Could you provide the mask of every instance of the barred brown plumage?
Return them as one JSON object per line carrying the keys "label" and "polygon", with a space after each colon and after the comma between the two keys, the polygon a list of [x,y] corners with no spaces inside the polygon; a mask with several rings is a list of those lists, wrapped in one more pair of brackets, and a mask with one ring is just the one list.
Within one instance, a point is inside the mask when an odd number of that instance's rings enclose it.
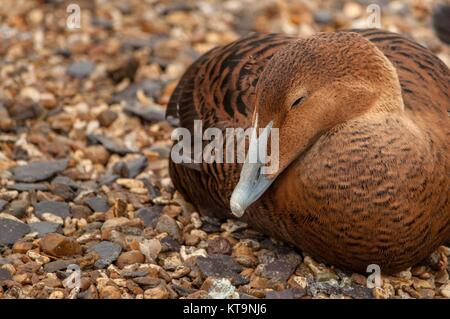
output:
{"label": "barred brown plumage", "polygon": [[[376,29],[368,29],[319,34],[308,39],[300,39],[279,34],[253,34],[223,47],[215,48],[198,59],[184,74],[170,100],[167,115],[178,117],[182,126],[192,130],[194,119],[201,119],[204,127],[252,127],[252,115],[256,108],[260,117],[260,127],[264,127],[271,119],[280,132],[280,171],[272,185],[258,200],[250,205],[243,219],[255,228],[265,233],[292,243],[313,256],[338,266],[364,272],[369,264],[379,264],[384,272],[398,271],[419,262],[450,237],[450,207],[449,200],[450,162],[449,151],[450,69],[427,49],[400,35]],[[238,182],[242,164],[202,163],[197,170],[170,161],[170,174],[176,188],[204,214],[222,218],[230,216],[230,197]],[[296,92],[297,87],[303,87],[310,92],[305,102],[294,110],[288,110],[285,104]]]}

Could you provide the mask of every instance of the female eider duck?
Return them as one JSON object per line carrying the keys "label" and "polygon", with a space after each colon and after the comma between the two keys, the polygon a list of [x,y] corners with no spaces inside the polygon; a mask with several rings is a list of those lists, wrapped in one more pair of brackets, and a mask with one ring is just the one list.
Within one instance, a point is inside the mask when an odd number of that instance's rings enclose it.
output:
{"label": "female eider duck", "polygon": [[213,162],[187,165],[170,160],[170,175],[177,190],[203,214],[222,218],[239,217],[256,229],[271,236],[291,243],[317,259],[348,270],[365,272],[369,264],[377,264],[385,274],[400,271],[421,261],[450,237],[450,214],[449,191],[450,169],[449,139],[450,135],[450,73],[448,67],[427,49],[400,35],[375,29],[322,33],[303,39],[277,34],[254,34],[222,47],[213,48],[190,66],[181,79],[169,102],[166,116],[178,118],[180,125],[194,133],[194,120],[202,120],[203,128],[254,128],[263,133],[252,135],[249,145],[249,156],[262,144],[270,143],[269,134],[276,127],[279,138],[279,165],[276,171],[262,170],[267,165],[257,156],[257,162],[247,161],[243,164]]}

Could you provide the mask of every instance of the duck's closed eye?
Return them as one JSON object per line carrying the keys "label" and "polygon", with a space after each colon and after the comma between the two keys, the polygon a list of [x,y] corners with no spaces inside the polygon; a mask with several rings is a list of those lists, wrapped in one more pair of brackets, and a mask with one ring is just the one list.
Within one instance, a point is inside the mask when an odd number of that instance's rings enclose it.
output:
{"label": "duck's closed eye", "polygon": [[291,109],[297,108],[299,106],[304,102],[305,98],[305,96],[302,96],[300,97],[293,102],[291,106]]}

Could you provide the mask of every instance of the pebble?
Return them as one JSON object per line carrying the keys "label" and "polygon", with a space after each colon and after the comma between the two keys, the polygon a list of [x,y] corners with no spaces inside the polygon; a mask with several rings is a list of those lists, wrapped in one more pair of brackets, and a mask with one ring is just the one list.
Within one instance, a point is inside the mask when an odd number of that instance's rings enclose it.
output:
{"label": "pebble", "polygon": [[166,287],[160,285],[156,287],[148,289],[144,291],[144,299],[168,299],[170,295],[170,294]]}
{"label": "pebble", "polygon": [[136,216],[141,219],[144,223],[145,228],[146,227],[150,227],[155,228],[161,215],[161,212],[163,208],[163,206],[157,205],[153,205],[155,206],[141,208],[136,212]]}
{"label": "pebble", "polygon": [[108,109],[100,113],[97,118],[101,126],[105,127],[109,127],[118,117],[118,115],[117,113],[113,111]]}
{"label": "pebble", "polygon": [[35,208],[35,212],[36,216],[41,217],[42,217],[43,214],[48,213],[63,218],[70,217],[71,215],[70,208],[68,204],[64,202],[48,201],[43,201],[36,204]]}
{"label": "pebble", "polygon": [[108,285],[101,289],[99,293],[99,297],[102,299],[120,299],[122,295],[120,290],[116,287],[111,285]]}
{"label": "pebble", "polygon": [[48,161],[35,161],[23,166],[17,166],[11,169],[13,175],[15,180],[21,182],[33,183],[35,182],[47,180],[51,178],[55,175],[65,170],[68,164],[68,160],[52,160]]}
{"label": "pebble", "polygon": [[128,170],[128,178],[134,178],[139,175],[142,171],[144,171],[148,164],[148,160],[146,156],[140,156],[136,158],[131,160],[126,163]]}
{"label": "pebble", "polygon": [[27,209],[29,205],[29,201],[28,200],[24,200],[18,199],[20,200],[15,200],[10,203],[9,208],[7,211],[7,213],[15,217],[20,219],[26,216],[27,212]]}
{"label": "pebble", "polygon": [[2,281],[12,280],[12,276],[10,272],[6,269],[2,268],[0,268],[0,283],[4,282]]}
{"label": "pebble", "polygon": [[87,252],[94,252],[99,255],[99,259],[95,262],[94,266],[97,268],[104,268],[108,266],[116,260],[119,256],[122,250],[122,248],[120,245],[106,241],[105,240],[88,248]]}
{"label": "pebble", "polygon": [[81,79],[86,77],[89,76],[94,69],[96,65],[92,62],[87,60],[80,60],[82,61],[77,61],[70,64],[67,70],[67,73],[71,76]]}
{"label": "pebble", "polygon": [[12,248],[12,249],[14,253],[25,254],[33,248],[33,243],[27,241],[21,240],[19,240],[15,242]]}
{"label": "pebble", "polygon": [[13,220],[8,218],[0,218],[0,245],[10,245],[14,244],[17,240],[21,238],[26,234],[30,232],[30,227],[26,224],[22,222]]}
{"label": "pebble", "polygon": [[56,233],[61,232],[61,225],[60,225],[56,223],[49,222],[43,221],[45,222],[36,222],[29,224],[30,227],[32,232],[36,232],[41,236],[42,236],[48,233]]}
{"label": "pebble", "polygon": [[239,274],[244,268],[236,262],[231,256],[225,255],[212,255],[207,257],[197,257],[196,263],[200,270],[202,274],[206,277],[212,276],[213,277],[225,278],[229,278],[235,285],[244,283],[249,281],[243,277]]}
{"label": "pebble", "polygon": [[448,284],[442,285],[439,289],[439,291],[442,296],[446,298],[450,298],[450,283],[446,283]]}
{"label": "pebble", "polygon": [[159,240],[157,239],[146,239],[139,243],[139,249],[142,254],[147,258],[147,261],[155,261],[162,248],[162,246]]}
{"label": "pebble", "polygon": [[4,210],[8,204],[8,201],[1,199],[0,200],[0,212],[4,211]]}
{"label": "pebble", "polygon": [[48,190],[48,186],[46,184],[40,183],[14,183],[16,184],[8,185],[7,188],[11,190],[16,190],[21,192],[30,191],[46,191]]}
{"label": "pebble", "polygon": [[125,146],[123,145],[119,142],[111,138],[104,135],[93,134],[89,134],[91,135],[88,135],[88,139],[93,143],[99,143],[103,145],[107,150],[113,153],[116,153],[120,155],[125,155],[132,152],[132,151]]}
{"label": "pebble", "polygon": [[207,291],[210,298],[215,299],[239,299],[239,295],[236,290],[236,288],[227,278],[221,278],[207,277],[201,287],[201,289]]}
{"label": "pebble", "polygon": [[283,281],[281,282],[287,281],[294,272],[297,266],[300,262],[300,260],[290,260],[286,258],[281,259],[276,259],[268,263],[263,265],[262,272],[261,274],[265,277],[271,279],[278,281]]}
{"label": "pebble", "polygon": [[156,226],[156,230],[161,233],[166,233],[178,241],[181,240],[181,234],[179,226],[173,218],[167,215],[161,215],[161,216],[158,221]]}
{"label": "pebble", "polygon": [[89,206],[92,210],[94,212],[107,212],[110,208],[110,206],[107,199],[102,197],[93,197],[85,201],[85,204]]}
{"label": "pebble", "polygon": [[132,250],[132,251],[125,252],[121,254],[118,258],[116,263],[119,268],[124,268],[125,266],[137,263],[144,263],[145,261],[145,257],[141,252],[136,250]]}
{"label": "pebble", "polygon": [[81,247],[79,243],[75,240],[56,233],[47,233],[40,241],[40,247],[42,251],[50,255],[58,257],[68,257],[81,254]]}
{"label": "pebble", "polygon": [[141,105],[140,103],[136,102],[131,102],[133,103],[129,103],[125,106],[124,111],[128,113],[136,116],[146,121],[152,122],[165,120],[165,112],[163,108],[155,105],[147,106]]}

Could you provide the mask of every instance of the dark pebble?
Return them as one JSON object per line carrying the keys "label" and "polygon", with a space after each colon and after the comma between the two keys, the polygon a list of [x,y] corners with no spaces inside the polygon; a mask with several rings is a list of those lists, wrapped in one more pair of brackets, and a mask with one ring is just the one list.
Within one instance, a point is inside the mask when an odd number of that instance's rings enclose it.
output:
{"label": "dark pebble", "polygon": [[131,104],[127,104],[124,108],[124,111],[136,116],[146,121],[153,122],[151,121],[156,122],[165,120],[165,110],[162,108],[155,105],[153,106],[144,106],[137,102],[135,102]]}
{"label": "dark pebble", "polygon": [[46,191],[48,190],[48,186],[46,184],[40,183],[15,183],[17,184],[8,185],[7,188],[11,190],[24,191]]}
{"label": "dark pebble", "polygon": [[39,236],[46,235],[44,234],[50,233],[54,233],[61,232],[61,226],[58,224],[50,222],[44,221],[40,222],[37,222],[29,224],[30,227],[32,232],[38,232]]}
{"label": "dark pebble", "polygon": [[231,244],[230,243],[226,238],[220,237],[216,237],[216,238],[209,240],[208,241],[207,251],[209,255],[218,254],[222,254],[227,255],[231,254],[232,250]]}
{"label": "dark pebble", "polygon": [[136,216],[143,220],[145,228],[146,227],[150,227],[155,228],[162,211],[163,207],[164,206],[158,205],[154,205],[154,206],[142,208],[140,209],[136,212]]}
{"label": "dark pebble", "polygon": [[297,266],[300,262],[300,260],[277,259],[276,259],[271,262],[263,265],[262,272],[262,276],[266,277],[266,278],[284,282],[288,280],[295,270]]}
{"label": "dark pebble", "polygon": [[265,298],[268,299],[293,299],[300,298],[306,295],[306,291],[305,289],[297,288],[289,288],[291,289],[286,289],[279,291],[271,291],[267,292]]}
{"label": "dark pebble", "polygon": [[0,269],[0,284],[3,281],[12,280],[12,277],[9,271],[5,269]]}
{"label": "dark pebble", "polygon": [[134,78],[137,70],[139,66],[139,62],[136,58],[132,57],[124,62],[124,63],[117,68],[110,71],[108,73],[109,78],[115,83],[119,83],[123,80],[125,79],[129,79],[130,81],[134,81]]}
{"label": "dark pebble", "polygon": [[15,181],[31,183],[46,180],[61,172],[65,170],[68,164],[68,160],[52,160],[48,161],[38,161],[32,162],[27,165],[21,166],[17,166],[11,169],[12,175],[13,173]]}
{"label": "dark pebble", "polygon": [[161,246],[161,251],[164,252],[177,252],[179,251],[181,247],[179,243],[172,237],[171,236],[167,236],[160,240]]}
{"label": "dark pebble", "polygon": [[8,212],[11,215],[15,216],[15,217],[20,219],[24,217],[25,217],[29,203],[27,200],[15,200],[10,203],[7,213]]}
{"label": "dark pebble", "polygon": [[30,232],[30,228],[27,224],[13,220],[5,218],[0,218],[0,245],[10,245],[14,244],[17,240],[22,238],[26,234]]}
{"label": "dark pebble", "polygon": [[116,260],[119,256],[122,250],[121,246],[117,244],[106,241],[103,241],[93,246],[89,247],[87,251],[88,253],[94,251],[99,255],[99,259],[95,262],[94,266],[97,268],[104,268],[108,266]]}
{"label": "dark pebble", "polygon": [[239,274],[244,268],[236,262],[231,256],[225,255],[212,255],[207,257],[203,257],[201,256],[197,258],[196,263],[204,277],[208,277],[210,276],[224,278],[229,278],[234,285],[239,285],[244,284],[249,282]]}
{"label": "dark pebble", "polygon": [[146,168],[148,163],[148,159],[144,156],[141,156],[137,158],[132,160],[131,160],[126,163],[128,170],[128,178],[134,178],[142,172]]}
{"label": "dark pebble", "polygon": [[64,202],[48,201],[43,201],[36,204],[35,209],[35,213],[39,218],[43,216],[41,215],[45,213],[50,213],[60,217],[65,218],[71,216],[70,209],[68,204]]}
{"label": "dark pebble", "polygon": [[8,201],[1,199],[0,200],[0,212],[3,212],[8,204]]}
{"label": "dark pebble", "polygon": [[89,76],[95,67],[95,65],[93,62],[85,60],[81,60],[83,61],[77,61],[70,64],[67,70],[68,74],[76,78],[83,78]]}
{"label": "dark pebble", "polygon": [[326,10],[320,10],[315,12],[314,13],[314,19],[316,23],[321,24],[328,24],[332,22],[333,18],[332,14],[330,11]]}
{"label": "dark pebble", "polygon": [[125,155],[132,152],[132,151],[125,147],[126,146],[121,145],[113,139],[103,135],[93,134],[91,134],[87,137],[90,142],[91,143],[95,144],[96,143],[102,144],[107,150],[113,153],[116,153],[120,155]]}
{"label": "dark pebble", "polygon": [[110,206],[108,203],[107,199],[106,199],[102,197],[94,197],[85,201],[85,204],[89,206],[94,212],[106,212],[109,210]]}
{"label": "dark pebble", "polygon": [[66,270],[69,265],[74,263],[74,261],[72,260],[57,260],[48,263],[44,265],[44,271],[48,273],[52,273],[57,271]]}
{"label": "dark pebble", "polygon": [[81,219],[82,218],[87,219],[92,213],[91,209],[83,205],[72,205],[70,209],[73,218]]}

